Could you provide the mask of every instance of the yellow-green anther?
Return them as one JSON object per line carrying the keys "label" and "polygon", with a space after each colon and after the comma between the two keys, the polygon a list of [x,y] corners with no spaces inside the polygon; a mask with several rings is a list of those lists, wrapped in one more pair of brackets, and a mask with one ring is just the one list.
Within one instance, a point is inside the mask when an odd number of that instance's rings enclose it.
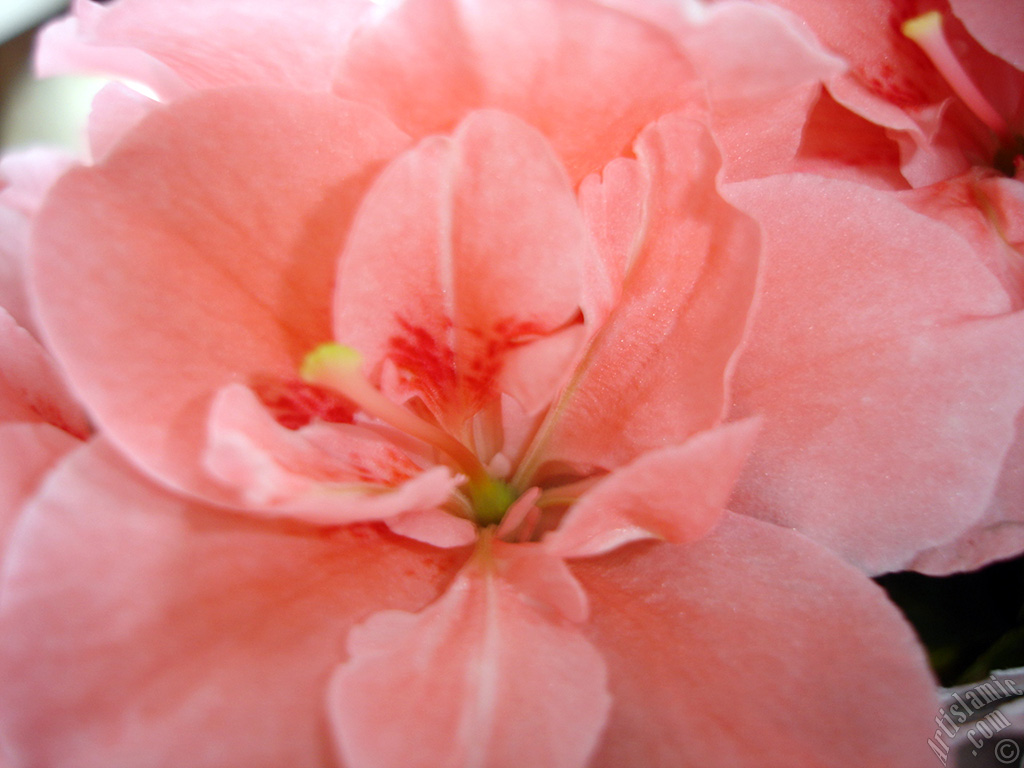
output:
{"label": "yellow-green anther", "polygon": [[307,382],[318,383],[337,375],[353,374],[358,375],[362,364],[363,356],[354,348],[331,342],[322,344],[306,355],[300,369],[300,375]]}

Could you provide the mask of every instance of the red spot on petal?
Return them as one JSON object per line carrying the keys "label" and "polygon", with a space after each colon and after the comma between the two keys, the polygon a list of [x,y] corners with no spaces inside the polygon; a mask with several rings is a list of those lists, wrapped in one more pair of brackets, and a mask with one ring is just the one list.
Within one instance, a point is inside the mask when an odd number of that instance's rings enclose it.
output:
{"label": "red spot on petal", "polygon": [[902,26],[905,21],[920,14],[921,8],[917,0],[894,0],[888,19],[889,33],[892,50],[891,58],[887,56],[861,63],[853,69],[871,91],[901,108],[922,107],[938,100],[934,92],[936,76],[933,65],[915,44],[903,35]]}
{"label": "red spot on petal", "polygon": [[306,383],[299,380],[288,380],[271,377],[259,377],[250,384],[252,390],[279,424],[288,429],[295,430],[307,425],[315,419],[333,423],[351,423],[355,410],[350,401],[329,389]]}
{"label": "red spot on petal", "polygon": [[[533,341],[547,333],[538,323],[509,317],[499,320],[489,329],[453,327],[449,320],[436,332],[398,316],[397,321],[403,331],[389,338],[389,358],[406,376],[407,382],[436,410],[446,411],[456,402],[472,410],[480,407],[490,398],[497,395],[495,383],[502,370],[506,355],[510,350]],[[459,355],[450,347],[452,337],[459,339]]]}
{"label": "red spot on petal", "polygon": [[447,341],[450,324],[434,333],[397,315],[396,319],[402,331],[390,338],[388,355],[397,368],[405,374],[409,383],[429,402],[438,406],[450,401],[456,389],[457,376],[455,366],[455,355]]}

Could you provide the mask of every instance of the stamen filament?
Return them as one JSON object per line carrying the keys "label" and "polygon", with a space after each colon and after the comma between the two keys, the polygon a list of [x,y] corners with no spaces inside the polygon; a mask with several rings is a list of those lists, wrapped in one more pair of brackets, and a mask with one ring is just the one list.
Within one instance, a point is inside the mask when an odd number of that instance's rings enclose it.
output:
{"label": "stamen filament", "polygon": [[361,372],[362,356],[355,349],[334,343],[327,343],[321,345],[307,355],[299,372],[306,382],[330,388],[348,398],[364,412],[426,443],[434,446],[449,456],[469,479],[472,488],[487,488],[493,482],[477,457],[461,443],[446,432],[391,401],[378,391]]}
{"label": "stamen filament", "polygon": [[1005,138],[1010,135],[1010,129],[1005,119],[996,111],[970,78],[951,49],[942,31],[943,17],[939,11],[931,11],[906,21],[902,26],[903,34],[917,44],[928,57],[950,87],[971,111],[986,125],[999,136]]}
{"label": "stamen filament", "polygon": [[590,489],[598,482],[603,479],[605,475],[599,475],[584,478],[574,482],[545,490],[536,501],[536,505],[541,508],[565,505],[570,505]]}

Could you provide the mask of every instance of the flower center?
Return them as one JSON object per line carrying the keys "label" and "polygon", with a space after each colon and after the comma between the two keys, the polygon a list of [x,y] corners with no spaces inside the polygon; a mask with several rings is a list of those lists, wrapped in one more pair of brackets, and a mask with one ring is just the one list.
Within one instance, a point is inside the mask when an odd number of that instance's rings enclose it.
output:
{"label": "flower center", "polygon": [[359,408],[365,414],[375,418],[435,448],[445,454],[467,478],[467,493],[476,523],[485,526],[500,522],[517,495],[511,486],[499,479],[493,478],[473,452],[447,432],[387,398],[362,373],[362,356],[355,349],[334,343],[325,343],[309,353],[303,362],[300,373],[306,383],[335,391]]}
{"label": "flower center", "polygon": [[992,105],[977,87],[952,50],[943,31],[943,15],[934,10],[909,19],[902,26],[902,33],[919,46],[946,82],[963,103],[998,139],[999,145],[992,162],[996,169],[1011,177],[1024,169],[1024,136],[1013,131],[1007,121]]}

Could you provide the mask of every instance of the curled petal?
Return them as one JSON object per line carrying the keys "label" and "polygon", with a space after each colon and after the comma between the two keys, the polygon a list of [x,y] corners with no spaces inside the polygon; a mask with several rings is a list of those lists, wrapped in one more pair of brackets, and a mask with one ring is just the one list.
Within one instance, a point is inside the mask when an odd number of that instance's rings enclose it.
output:
{"label": "curled petal", "polygon": [[543,540],[547,550],[562,557],[582,557],[600,554],[635,540],[651,538],[680,543],[702,538],[717,523],[757,433],[757,420],[751,420],[698,434],[682,445],[648,452],[624,467],[617,469],[584,494],[569,510],[557,529]]}
{"label": "curled petal", "polygon": [[728,179],[765,175],[786,167],[796,154],[809,109],[825,81],[845,71],[847,65],[841,58],[826,50],[810,36],[802,20],[773,5],[742,2],[717,2],[700,9],[693,20],[680,29],[684,50],[707,83],[716,140],[723,151]]}
{"label": "curled petal", "polygon": [[249,389],[234,384],[219,392],[211,411],[209,440],[204,453],[204,465],[211,476],[236,493],[236,502],[259,514],[282,515],[318,524],[337,525],[382,519],[411,511],[431,509],[447,500],[459,481],[445,466],[435,466],[423,471],[400,447],[370,429],[350,424],[313,424],[296,431],[286,429],[273,420]]}
{"label": "curled petal", "polygon": [[[557,402],[524,467],[529,471],[551,459],[610,469],[632,460],[645,451],[678,443],[720,421],[726,406],[731,364],[745,333],[758,274],[758,238],[754,222],[722,198],[716,182],[720,158],[705,126],[683,114],[673,114],[648,127],[637,142],[637,154],[647,181],[643,228],[636,236],[641,243],[629,267],[618,305],[593,341],[579,367]],[[636,175],[618,172],[604,179],[606,197],[616,194],[612,186],[625,183],[627,196],[635,195]]]}
{"label": "curled petal", "polygon": [[477,538],[477,527],[467,519],[458,517],[437,508],[407,511],[384,520],[389,529],[400,535],[438,547],[445,548],[462,547],[473,543]]}

